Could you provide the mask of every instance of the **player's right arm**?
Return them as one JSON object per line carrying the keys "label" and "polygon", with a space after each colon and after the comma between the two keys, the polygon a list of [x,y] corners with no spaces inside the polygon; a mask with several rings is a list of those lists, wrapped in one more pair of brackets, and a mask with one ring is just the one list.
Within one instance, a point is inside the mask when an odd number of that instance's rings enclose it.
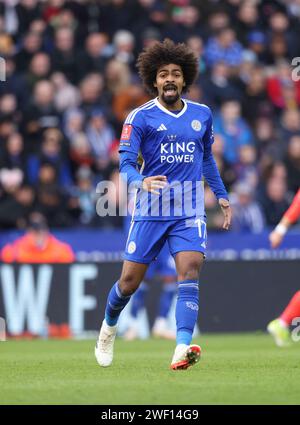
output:
{"label": "player's right arm", "polygon": [[137,165],[138,155],[143,137],[145,136],[145,123],[144,125],[142,114],[140,113],[133,114],[135,118],[131,119],[132,113],[127,118],[124,123],[120,141],[119,154],[120,152],[120,173],[125,174],[126,176],[127,184],[135,188],[141,188],[146,191],[159,195],[159,189],[161,189],[165,186],[167,181],[166,176],[159,175],[157,176],[143,176],[137,169]]}
{"label": "player's right arm", "polygon": [[280,221],[274,230],[270,233],[269,237],[270,243],[272,248],[277,248],[281,243],[286,233],[292,224],[295,223],[300,216],[300,189],[299,189],[293,200],[291,205],[285,213]]}

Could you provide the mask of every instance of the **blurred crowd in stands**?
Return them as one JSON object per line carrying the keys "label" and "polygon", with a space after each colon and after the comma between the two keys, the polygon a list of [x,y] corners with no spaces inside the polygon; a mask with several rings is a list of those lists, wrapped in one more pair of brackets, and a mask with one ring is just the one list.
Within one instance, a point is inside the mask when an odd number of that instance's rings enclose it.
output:
{"label": "blurred crowd in stands", "polygon": [[[118,139],[123,121],[129,112],[149,99],[140,82],[135,65],[137,57],[142,48],[167,37],[177,42],[187,42],[199,59],[199,78],[185,97],[208,105],[213,109],[215,141],[213,151],[226,186],[229,191],[234,212],[233,229],[258,233],[266,226],[276,226],[300,184],[300,70],[296,67],[300,62],[300,32],[300,0],[275,1],[245,0],[54,0],[3,0],[0,5],[0,55],[6,61],[6,82],[0,82],[0,229],[21,228],[32,211],[38,211],[46,217],[50,227],[90,226],[105,227],[122,227],[122,217],[99,218],[96,211],[96,184],[102,180],[118,181]],[[218,229],[223,221],[216,201],[210,190],[206,188],[206,205],[209,229]]]}

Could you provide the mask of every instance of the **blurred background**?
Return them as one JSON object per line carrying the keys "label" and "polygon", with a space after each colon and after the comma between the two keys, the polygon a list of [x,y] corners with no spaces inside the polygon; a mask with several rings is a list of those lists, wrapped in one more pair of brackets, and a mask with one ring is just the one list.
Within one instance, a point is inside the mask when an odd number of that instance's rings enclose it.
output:
{"label": "blurred background", "polygon": [[[96,329],[100,323],[107,291],[119,273],[125,241],[126,217],[99,217],[96,210],[98,183],[105,180],[115,182],[118,190],[108,195],[118,211],[123,189],[118,182],[118,140],[123,121],[129,112],[149,99],[140,82],[135,65],[137,57],[143,48],[167,37],[177,42],[185,42],[193,49],[199,60],[199,77],[185,97],[208,105],[213,109],[215,141],[213,151],[233,207],[232,229],[227,235],[221,230],[222,217],[212,191],[205,187],[207,220],[209,235],[206,267],[203,276],[203,314],[200,318],[200,329],[226,331],[264,329],[266,320],[277,314],[299,284],[300,236],[299,223],[295,225],[279,249],[271,251],[267,234],[278,223],[300,185],[300,74],[292,60],[300,56],[300,1],[220,0],[47,0],[3,0],[0,5],[0,56],[5,59],[6,80],[0,82],[0,245],[2,262],[0,272],[0,316],[7,318],[8,333],[40,335],[45,331],[45,321],[68,326],[63,332],[77,334]],[[7,263],[67,263],[61,266],[20,266]],[[154,288],[148,299],[151,319],[156,297]]]}

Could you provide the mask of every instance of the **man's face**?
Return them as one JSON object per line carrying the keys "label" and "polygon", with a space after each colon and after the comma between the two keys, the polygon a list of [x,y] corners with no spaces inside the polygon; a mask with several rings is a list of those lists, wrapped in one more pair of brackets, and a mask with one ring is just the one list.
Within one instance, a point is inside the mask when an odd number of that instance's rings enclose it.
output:
{"label": "man's face", "polygon": [[160,67],[157,72],[156,79],[154,85],[157,89],[159,98],[162,99],[165,104],[170,105],[174,104],[179,99],[185,84],[182,70],[180,66],[175,64],[168,64]]}

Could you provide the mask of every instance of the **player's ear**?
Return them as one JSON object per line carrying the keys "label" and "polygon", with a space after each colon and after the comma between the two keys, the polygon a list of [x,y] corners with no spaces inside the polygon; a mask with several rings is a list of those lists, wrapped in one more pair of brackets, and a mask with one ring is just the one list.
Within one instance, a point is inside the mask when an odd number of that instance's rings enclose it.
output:
{"label": "player's ear", "polygon": [[186,85],[185,81],[183,81],[183,87],[187,86]]}
{"label": "player's ear", "polygon": [[156,89],[157,88],[157,84],[155,80],[153,83],[153,85]]}

